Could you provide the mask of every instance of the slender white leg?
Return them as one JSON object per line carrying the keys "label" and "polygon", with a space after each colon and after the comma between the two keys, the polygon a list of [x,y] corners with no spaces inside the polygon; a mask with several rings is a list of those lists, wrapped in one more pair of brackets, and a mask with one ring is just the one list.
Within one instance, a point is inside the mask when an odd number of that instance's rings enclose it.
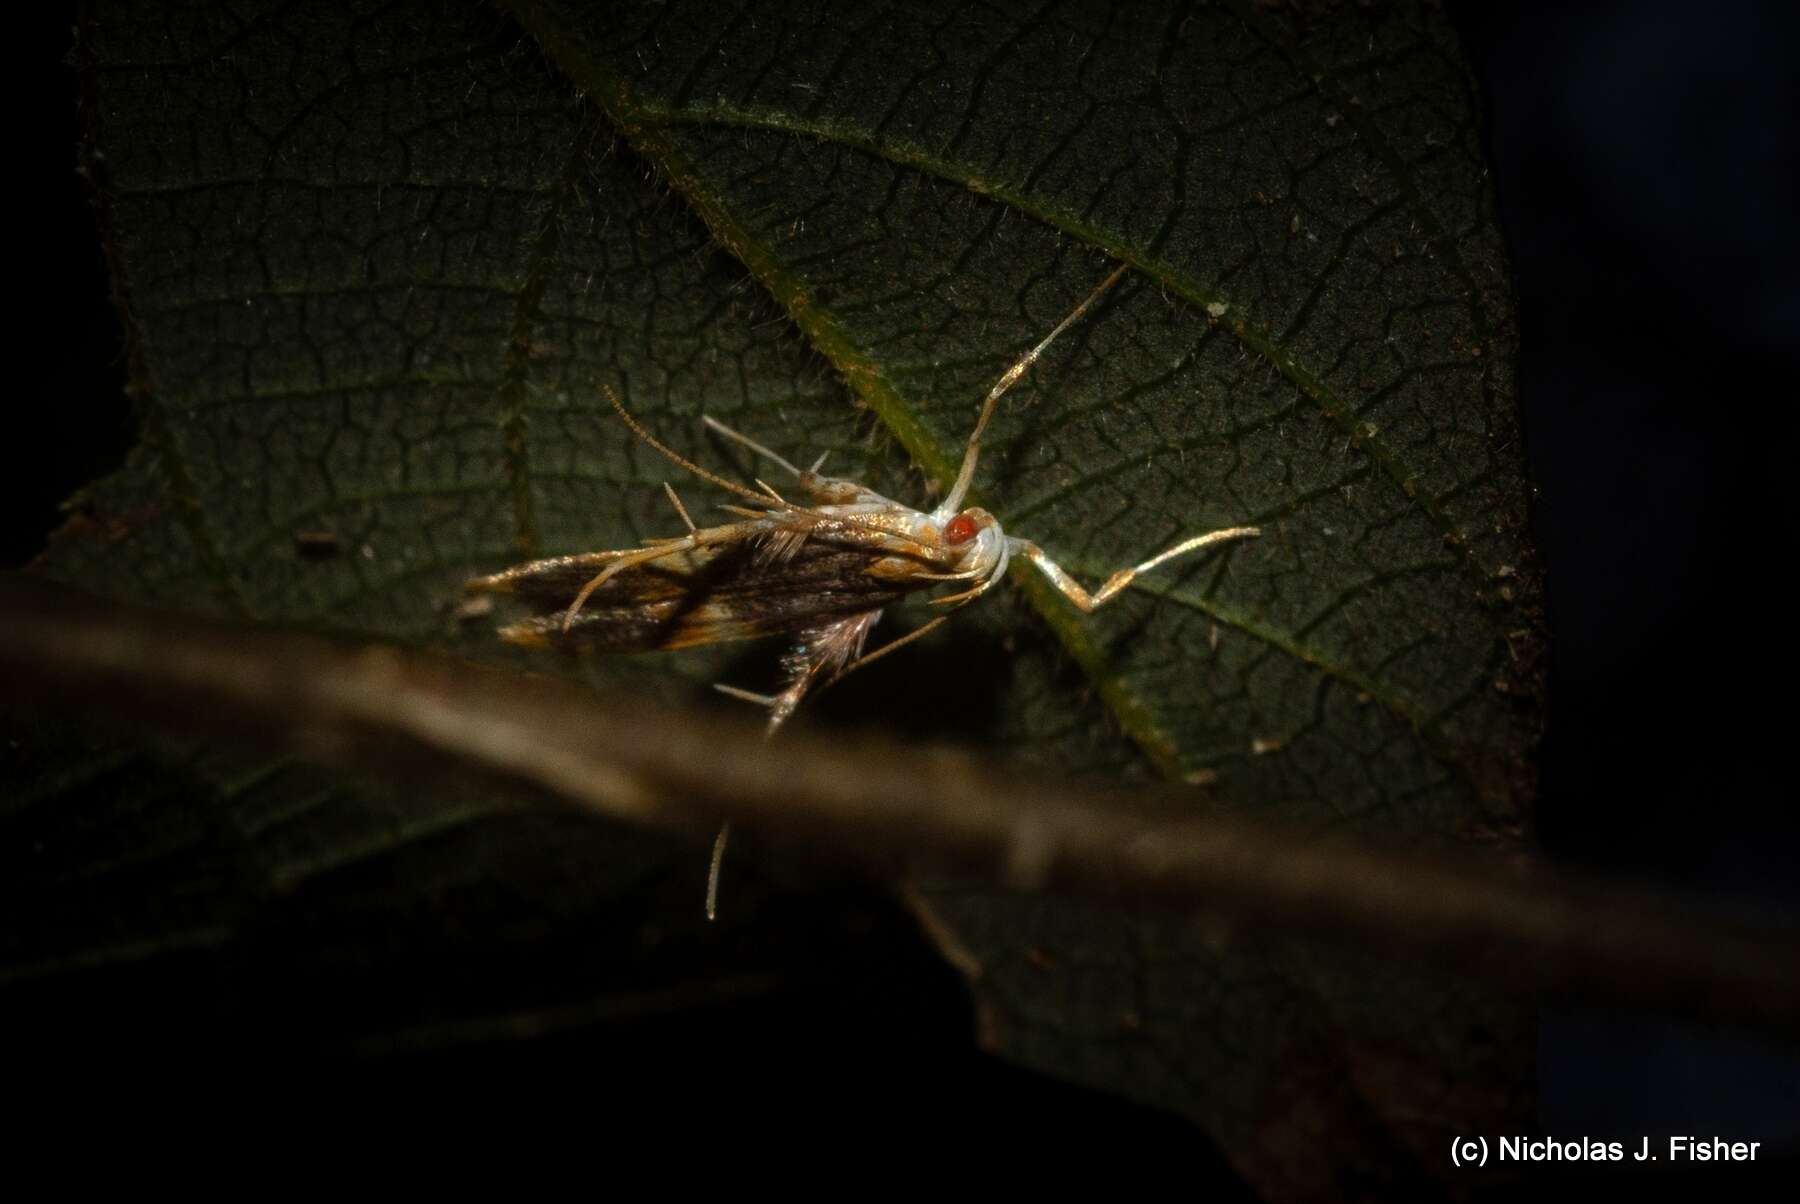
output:
{"label": "slender white leg", "polygon": [[564,614],[562,630],[566,633],[588,598],[609,580],[625,569],[664,558],[675,553],[691,550],[700,544],[694,533],[690,536],[657,544],[656,546],[620,556],[584,585]]}
{"label": "slender white leg", "polygon": [[709,922],[716,920],[718,893],[723,859],[725,854],[731,831],[730,820],[722,822],[712,847],[705,899],[705,913]]}
{"label": "slender white leg", "polygon": [[702,420],[704,425],[728,440],[735,442],[785,469],[797,478],[805,475],[800,469],[770,449],[718,421],[709,415],[703,415]]}
{"label": "slender white leg", "polygon": [[1082,611],[1090,613],[1119,594],[1139,575],[1180,556],[1225,542],[1260,536],[1260,529],[1253,527],[1239,527],[1219,530],[1192,537],[1137,565],[1114,572],[1099,589],[1091,594],[1032,542],[1019,539],[1009,539],[1014,553],[1025,557],[1042,572],[1057,589]]}
{"label": "slender white leg", "polygon": [[688,511],[671,485],[665,480],[663,486],[670,501],[679,514],[690,533],[696,531],[697,528]]}
{"label": "slender white leg", "polygon": [[[778,695],[762,695],[723,684],[714,684],[720,692],[765,707],[770,712],[764,738],[773,737],[798,706],[814,683],[823,677],[826,686],[864,661],[860,653],[869,630],[880,618],[881,610],[841,619],[802,634],[802,646],[789,662],[789,682]],[[710,864],[706,896],[706,913],[709,921],[716,919],[721,868],[730,833],[728,820],[716,835]],[[924,633],[933,623],[877,651],[875,657]]]}
{"label": "slender white leg", "polygon": [[[714,432],[773,462],[795,476],[800,486],[816,504],[842,504],[875,502],[893,504],[889,499],[855,482],[825,477],[818,473],[829,453],[821,454],[810,468],[803,470],[763,445],[709,416],[703,416],[703,423]],[[758,480],[757,484],[772,497],[780,498],[766,483]]]}
{"label": "slender white leg", "polygon": [[[772,737],[797,707],[811,680],[810,676],[803,676],[779,694],[772,696],[758,694],[716,682],[714,688],[727,695],[767,707],[770,713],[765,738]],[[709,922],[716,921],[722,867],[731,832],[731,822],[727,820],[722,822],[712,847],[705,896],[705,913]]]}
{"label": "slender white leg", "polygon": [[834,684],[852,672],[926,635],[948,621],[949,616],[941,615],[933,618],[908,633],[889,642],[873,652],[861,656],[837,673],[828,684]]}

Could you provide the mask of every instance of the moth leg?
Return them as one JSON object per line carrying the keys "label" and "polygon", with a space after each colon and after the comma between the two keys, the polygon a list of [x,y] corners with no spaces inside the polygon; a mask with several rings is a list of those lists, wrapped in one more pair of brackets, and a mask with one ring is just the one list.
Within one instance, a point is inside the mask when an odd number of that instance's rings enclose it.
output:
{"label": "moth leg", "polygon": [[716,920],[718,892],[723,860],[731,831],[731,822],[725,819],[721,824],[713,843],[709,864],[708,878],[705,897],[705,913],[709,922]]}
{"label": "moth leg", "polygon": [[713,688],[717,691],[728,696],[757,705],[767,707],[772,705],[774,701],[773,696],[756,693],[723,683],[715,683]]}
{"label": "moth leg", "polygon": [[1047,577],[1053,586],[1082,611],[1090,613],[1118,595],[1139,575],[1180,556],[1221,543],[1261,535],[1256,527],[1238,527],[1214,531],[1190,538],[1139,564],[1113,573],[1098,590],[1091,594],[1032,542],[1019,539],[1010,540],[1014,552],[1025,557]]}
{"label": "moth leg", "polygon": [[773,695],[760,694],[723,683],[715,683],[713,689],[728,696],[766,708],[770,714],[765,736],[773,736],[779,728],[795,711],[816,676],[809,674],[798,678],[780,693]]}
{"label": "moth leg", "polygon": [[[731,833],[731,822],[727,819],[721,823],[712,845],[704,903],[705,913],[709,922],[716,920],[719,888],[723,861]],[[759,694],[723,683],[714,683],[714,689],[731,697],[772,709],[778,703],[775,696]],[[768,734],[772,734],[780,722],[772,716]]]}
{"label": "moth leg", "polygon": [[994,576],[990,576],[974,587],[958,593],[931,598],[928,604],[935,606],[958,607],[968,604],[992,588],[998,578]]}
{"label": "moth leg", "polygon": [[[715,682],[715,689],[734,697],[768,707],[769,715],[765,738],[772,736],[798,706],[812,680],[810,673],[797,679],[779,694],[773,696],[761,695]],[[705,913],[709,922],[716,920],[723,861],[731,833],[731,822],[725,819],[721,824],[712,845],[705,896]]]}
{"label": "moth leg", "polygon": [[[860,502],[888,502],[886,498],[854,482],[821,476],[819,470],[827,457],[822,453],[809,469],[802,470],[772,450],[709,416],[703,416],[703,423],[720,436],[736,443],[782,467],[797,479],[801,488],[815,504],[852,504]],[[775,492],[759,480],[761,486],[770,493]]]}
{"label": "moth leg", "polygon": [[[959,607],[975,600],[994,587],[1003,576],[1009,559],[1018,544],[1025,541],[1009,541],[1005,555],[978,584],[962,592],[931,599],[929,605]],[[937,575],[946,580],[969,579],[979,574],[965,572],[956,574]]]}
{"label": "moth leg", "polygon": [[754,521],[692,530],[688,536],[648,541],[650,547],[617,553],[604,569],[583,586],[564,614],[561,630],[566,633],[588,598],[597,590],[622,571],[700,547],[737,542],[764,533],[768,529],[764,523]]}
{"label": "moth leg", "polygon": [[588,598],[609,580],[625,569],[664,558],[675,553],[690,550],[700,544],[699,531],[686,537],[659,543],[655,546],[626,554],[613,561],[583,586],[564,614],[561,629],[565,634]]}
{"label": "moth leg", "polygon": [[1002,395],[1023,376],[1055,339],[1080,318],[1129,270],[1129,264],[1120,264],[1094,291],[1035,346],[1003,373],[993,386],[985,400],[967,444],[957,478],[950,491],[934,512],[934,518],[947,519],[959,511],[972,483],[978,457],[981,437]]}
{"label": "moth leg", "polygon": [[702,422],[707,427],[723,437],[740,445],[782,467],[797,478],[805,475],[800,469],[772,450],[720,422],[709,415],[702,415]]}
{"label": "moth leg", "polygon": [[910,632],[891,641],[874,651],[861,656],[837,673],[828,684],[835,684],[851,673],[926,635],[949,620],[949,615],[939,615],[922,624]]}
{"label": "moth leg", "polygon": [[[713,688],[729,696],[768,708],[770,715],[764,738],[772,736],[797,707],[812,679],[810,673],[797,679],[779,695],[764,695],[716,682]],[[732,825],[728,819],[721,823],[712,845],[705,896],[705,913],[709,922],[717,919],[718,897],[724,857],[729,841]]]}
{"label": "moth leg", "polygon": [[697,528],[688,511],[681,501],[677,493],[668,482],[664,481],[663,486],[670,501],[679,514],[690,533],[695,532]]}
{"label": "moth leg", "polygon": [[[868,633],[882,615],[879,609],[845,617],[801,632],[796,646],[783,661],[789,680],[781,692],[769,697],[721,684],[714,685],[720,692],[767,707],[769,715],[764,738],[773,737],[816,681],[827,674],[827,685],[848,670],[843,667],[858,660]],[[709,873],[706,900],[707,919],[716,919],[719,878],[731,825],[724,823],[715,839]]]}

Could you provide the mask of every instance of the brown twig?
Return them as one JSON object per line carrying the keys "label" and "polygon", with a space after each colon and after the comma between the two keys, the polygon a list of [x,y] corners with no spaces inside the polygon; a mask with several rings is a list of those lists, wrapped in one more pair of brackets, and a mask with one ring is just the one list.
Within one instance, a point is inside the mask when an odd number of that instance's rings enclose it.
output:
{"label": "brown twig", "polygon": [[1163,902],[1250,924],[1327,937],[1446,965],[1549,997],[1613,1003],[1800,1033],[1800,927],[1749,928],[1634,886],[1584,881],[1543,868],[1505,868],[1478,857],[1398,852],[1144,806],[1142,796],[1025,780],[964,754],[793,732],[776,748],[762,740],[760,727],[599,698],[567,684],[379,646],[351,649],[307,636],[236,628],[106,606],[31,583],[0,583],[0,704],[67,711],[279,746],[324,762],[415,778],[422,771],[478,772],[617,819],[707,834],[723,821],[803,840],[891,869],[897,864],[955,870],[1014,888]]}

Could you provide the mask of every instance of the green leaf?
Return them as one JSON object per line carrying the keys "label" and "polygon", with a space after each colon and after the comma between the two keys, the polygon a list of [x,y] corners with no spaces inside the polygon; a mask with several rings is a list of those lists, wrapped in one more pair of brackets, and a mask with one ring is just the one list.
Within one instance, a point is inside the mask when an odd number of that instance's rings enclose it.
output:
{"label": "green leaf", "polygon": [[[678,528],[658,485],[675,472],[614,420],[596,384],[613,383],[645,424],[687,457],[744,474],[753,466],[698,425],[708,412],[797,460],[829,450],[832,470],[921,505],[948,481],[985,389],[1123,259],[1135,270],[1013,390],[989,435],[976,489],[983,505],[1089,583],[1197,531],[1254,522],[1261,540],[1169,566],[1090,619],[1026,572],[958,620],[958,633],[884,662],[819,704],[1069,772],[1190,782],[1192,806],[1418,841],[1514,842],[1530,801],[1541,629],[1512,382],[1513,319],[1470,75],[1441,15],[1409,8],[1288,20],[1259,8],[1053,9],[1024,20],[952,4],[854,17],[843,8],[511,4],[508,16],[419,3],[353,11],[100,8],[80,46],[94,88],[102,223],[128,325],[147,439],[122,472],[93,486],[40,569],[100,593],[501,658],[484,624],[458,612],[462,579],[532,556],[625,545]],[[917,908],[975,978],[991,1046],[1027,1063],[1184,1111],[1270,1196],[1302,1195],[1365,1173],[1442,1174],[1440,1132],[1497,1130],[1523,1116],[1529,1033],[1520,1011],[1456,983],[1190,919],[936,886],[912,891]],[[479,884],[484,867],[454,835],[507,809],[491,799],[368,807],[338,785],[206,754],[156,790],[33,764],[34,795],[144,816],[136,857],[189,821],[245,886],[231,900],[113,942],[162,948],[181,930],[237,941],[271,888],[349,864],[409,867],[408,850],[450,832],[439,866]],[[766,689],[768,664],[726,652],[584,663],[595,686],[695,697],[717,676]],[[583,848],[626,892],[671,851],[614,833]],[[111,915],[55,924],[20,960],[65,957]],[[698,518],[708,487],[674,479]]]}

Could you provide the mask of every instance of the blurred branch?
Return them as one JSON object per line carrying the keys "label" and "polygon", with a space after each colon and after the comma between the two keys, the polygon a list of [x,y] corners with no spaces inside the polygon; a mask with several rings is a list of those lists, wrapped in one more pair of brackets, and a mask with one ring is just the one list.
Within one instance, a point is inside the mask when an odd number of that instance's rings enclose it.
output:
{"label": "blurred branch", "polygon": [[724,818],[892,870],[904,867],[952,869],[1013,888],[1160,902],[1250,924],[1327,937],[1454,967],[1516,989],[1800,1032],[1800,927],[1744,927],[1635,887],[1580,880],[1539,867],[1519,871],[1473,855],[1419,855],[1144,807],[1144,794],[1027,780],[965,754],[792,731],[765,743],[759,726],[598,697],[568,684],[380,646],[352,649],[311,637],[238,628],[111,607],[30,583],[0,581],[0,705],[144,724],[175,732],[259,742],[331,764],[401,776],[480,773],[619,820],[705,833]]}

